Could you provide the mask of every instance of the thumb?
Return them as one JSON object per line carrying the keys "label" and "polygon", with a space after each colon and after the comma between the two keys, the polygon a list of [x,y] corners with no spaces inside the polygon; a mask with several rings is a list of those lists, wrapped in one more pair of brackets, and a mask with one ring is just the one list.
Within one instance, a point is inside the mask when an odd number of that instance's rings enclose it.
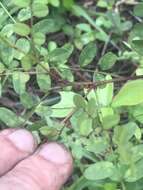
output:
{"label": "thumb", "polygon": [[63,146],[56,143],[47,143],[38,149],[35,154],[17,164],[16,167],[0,179],[0,189],[7,190],[12,190],[10,189],[19,190],[59,190],[66,181],[71,173],[72,171],[72,158],[70,154]]}

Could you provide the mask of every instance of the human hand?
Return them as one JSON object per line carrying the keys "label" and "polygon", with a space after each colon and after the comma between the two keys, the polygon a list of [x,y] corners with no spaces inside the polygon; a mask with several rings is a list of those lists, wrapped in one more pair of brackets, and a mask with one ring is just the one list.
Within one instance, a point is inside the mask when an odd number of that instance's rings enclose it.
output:
{"label": "human hand", "polygon": [[37,149],[37,144],[34,138],[30,132],[24,129],[7,129],[0,132],[0,190],[59,190],[68,178],[71,173],[72,169],[72,159],[70,154],[63,146],[58,144],[54,142],[50,143],[46,143]]}

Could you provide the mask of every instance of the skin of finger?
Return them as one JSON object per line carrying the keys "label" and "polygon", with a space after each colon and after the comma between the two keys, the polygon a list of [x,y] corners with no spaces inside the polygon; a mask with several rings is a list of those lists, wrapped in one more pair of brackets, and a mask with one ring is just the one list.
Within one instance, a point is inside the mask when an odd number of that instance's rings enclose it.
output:
{"label": "skin of finger", "polygon": [[30,158],[26,159],[21,162],[11,171],[1,178],[0,179],[0,189],[7,190],[56,190],[60,190],[61,187],[65,182],[70,175],[72,170],[72,160],[62,165],[57,165],[50,162],[49,162],[40,156],[36,155],[38,156],[31,156]]}
{"label": "skin of finger", "polygon": [[22,159],[26,157],[27,157],[28,153],[24,152],[23,152],[19,150],[12,144],[10,140],[9,140],[5,137],[1,135],[0,138],[0,148],[1,152],[0,157],[0,176],[7,172],[9,170],[18,162]]}
{"label": "skin of finger", "polygon": [[[4,175],[7,172],[14,167],[17,163],[25,158],[31,154],[31,152],[20,150],[17,146],[17,144],[14,144],[9,138],[9,136],[13,134],[18,132],[18,136],[21,129],[8,129],[0,132],[0,148],[1,152],[0,157],[0,176]],[[35,147],[36,149],[36,145],[33,137],[31,133],[25,130],[23,130],[21,131],[25,134],[25,138],[27,135],[27,140],[31,140],[32,146],[34,145],[33,152]],[[20,135],[19,137],[21,137]],[[25,139],[26,141],[26,138]]]}

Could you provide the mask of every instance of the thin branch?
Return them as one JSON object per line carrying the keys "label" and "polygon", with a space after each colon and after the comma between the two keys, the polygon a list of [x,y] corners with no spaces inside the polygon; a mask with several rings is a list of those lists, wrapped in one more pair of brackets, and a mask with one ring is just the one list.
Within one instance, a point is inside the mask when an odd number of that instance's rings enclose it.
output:
{"label": "thin branch", "polygon": [[2,2],[0,2],[0,6],[1,6],[8,16],[13,22],[14,23],[16,23],[16,21],[11,15],[4,5],[3,6]]}

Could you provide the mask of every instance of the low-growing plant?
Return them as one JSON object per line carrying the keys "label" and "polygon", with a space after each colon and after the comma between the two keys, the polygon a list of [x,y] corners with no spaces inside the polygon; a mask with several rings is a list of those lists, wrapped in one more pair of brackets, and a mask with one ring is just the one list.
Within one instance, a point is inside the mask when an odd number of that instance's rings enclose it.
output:
{"label": "low-growing plant", "polygon": [[33,132],[39,143],[43,143],[46,139],[59,141],[65,144],[71,150],[74,160],[74,171],[71,177],[63,189],[66,190],[143,190],[143,143],[142,139],[143,115],[143,17],[143,1],[125,0],[118,1],[114,0],[100,0],[96,1],[92,0],[79,1],[69,0],[0,0],[0,7],[0,112],[1,129],[12,127],[23,127]]}

